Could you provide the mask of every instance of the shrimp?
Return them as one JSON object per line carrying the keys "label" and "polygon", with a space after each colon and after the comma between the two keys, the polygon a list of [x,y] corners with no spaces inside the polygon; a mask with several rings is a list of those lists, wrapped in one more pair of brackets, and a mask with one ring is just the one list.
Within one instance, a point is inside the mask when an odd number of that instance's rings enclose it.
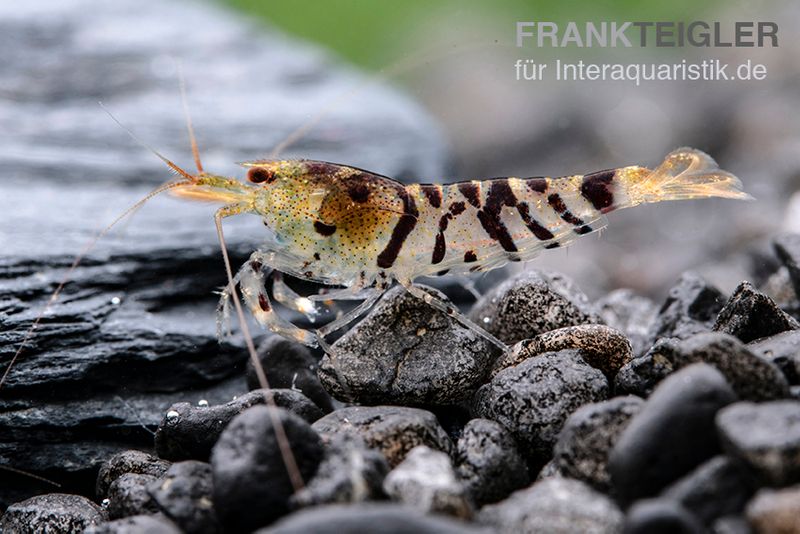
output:
{"label": "shrimp", "polygon": [[[218,219],[249,212],[262,218],[265,226],[264,244],[251,255],[223,292],[219,308],[218,325],[225,324],[233,286],[241,287],[242,298],[257,322],[275,333],[313,347],[331,348],[324,338],[353,321],[372,306],[394,282],[401,284],[408,292],[449,315],[504,350],[505,345],[447,303],[412,284],[420,276],[461,275],[495,269],[510,262],[530,260],[543,250],[566,246],[579,237],[599,231],[607,225],[606,213],[644,203],[716,197],[742,200],[751,198],[734,175],[720,169],[711,157],[696,149],[683,148],[671,152],[656,169],[632,166],[558,178],[497,178],[448,184],[403,184],[391,178],[346,165],[313,160],[261,160],[241,163],[247,170],[247,182],[200,172],[195,176],[179,170],[188,181],[170,189],[171,194],[187,199],[221,202]],[[313,318],[317,314],[316,300],[358,299],[363,301],[352,310],[313,332],[299,328],[276,313],[264,285],[272,272],[285,273],[304,280],[344,287],[327,294],[301,298],[278,279],[273,294],[284,304]]]}

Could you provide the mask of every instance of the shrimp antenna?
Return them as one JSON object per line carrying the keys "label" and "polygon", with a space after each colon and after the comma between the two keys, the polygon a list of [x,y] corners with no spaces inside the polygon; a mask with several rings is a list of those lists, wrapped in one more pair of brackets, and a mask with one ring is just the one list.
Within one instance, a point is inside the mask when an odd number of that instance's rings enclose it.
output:
{"label": "shrimp antenna", "polygon": [[192,153],[197,170],[199,174],[204,174],[204,170],[201,161],[197,142],[192,123],[191,116],[189,110],[185,78],[182,67],[180,62],[177,62],[177,69],[179,78],[179,82],[182,101],[182,105],[185,117],[187,129],[190,141]]}

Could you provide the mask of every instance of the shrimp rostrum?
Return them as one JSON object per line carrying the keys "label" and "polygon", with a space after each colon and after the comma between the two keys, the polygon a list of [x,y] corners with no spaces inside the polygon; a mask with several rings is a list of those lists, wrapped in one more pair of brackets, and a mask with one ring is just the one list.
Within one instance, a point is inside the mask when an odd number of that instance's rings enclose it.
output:
{"label": "shrimp rostrum", "polygon": [[[345,165],[309,160],[264,160],[245,163],[248,183],[199,171],[195,176],[179,170],[186,180],[169,189],[182,198],[217,201],[225,204],[217,213],[218,229],[221,218],[247,212],[261,217],[267,229],[264,244],[253,253],[222,294],[219,322],[225,322],[230,297],[236,285],[240,286],[243,300],[258,322],[272,331],[305,344],[326,347],[325,336],[351,322],[372,306],[388,287],[396,283],[498,345],[503,344],[462,315],[454,307],[411,284],[416,277],[471,273],[494,269],[509,262],[530,260],[542,250],[557,248],[606,226],[606,213],[644,203],[715,197],[747,200],[738,178],[719,168],[708,155],[688,147],[671,152],[656,169],[632,166],[558,178],[497,178],[448,184],[404,184],[384,176]],[[273,296],[288,306],[313,317],[320,300],[363,300],[358,306],[315,331],[301,329],[276,313],[264,285],[271,273],[286,273],[301,279],[342,287],[322,295],[300,297],[276,277]]]}

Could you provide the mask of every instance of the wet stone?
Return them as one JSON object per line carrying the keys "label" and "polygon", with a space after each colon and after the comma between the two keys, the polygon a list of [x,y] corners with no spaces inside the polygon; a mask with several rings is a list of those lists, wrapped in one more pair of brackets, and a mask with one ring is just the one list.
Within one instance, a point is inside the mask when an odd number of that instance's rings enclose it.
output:
{"label": "wet stone", "polygon": [[300,475],[304,481],[311,480],[324,454],[322,442],[317,433],[301,418],[283,409],[254,406],[235,417],[222,433],[211,454],[211,463],[214,483],[213,502],[218,518],[226,530],[237,531],[249,531],[268,524],[289,511],[289,499],[294,489],[277,440],[273,419],[277,417],[281,423]]}
{"label": "wet stone", "polygon": [[470,311],[469,318],[506,343],[511,345],[525,339],[529,339],[545,332],[565,327],[589,323],[601,323],[600,319],[586,296],[571,279],[559,273],[544,271],[528,270],[500,284],[481,298]]}
{"label": "wet stone", "polygon": [[96,488],[97,498],[101,500],[107,496],[108,489],[112,482],[124,474],[129,473],[147,475],[157,478],[163,475],[171,465],[170,461],[163,460],[142,451],[134,450],[127,450],[116,454],[106,461],[100,468],[97,479]]}
{"label": "wet stone", "polygon": [[219,532],[220,528],[212,501],[213,485],[211,467],[208,463],[191,460],[174,463],[161,478],[149,484],[148,489],[150,494],[161,511],[179,527],[186,532],[198,534],[213,534]]}
{"label": "wet stone", "polygon": [[55,493],[36,496],[9,506],[0,520],[0,531],[7,533],[48,532],[81,532],[87,527],[101,523],[105,520],[105,513],[99,506],[82,496]]}
{"label": "wet stone", "polygon": [[753,482],[740,463],[729,457],[720,455],[715,457],[700,465],[693,471],[666,488],[662,494],[663,498],[675,501],[694,514],[700,521],[709,526],[718,518],[741,512],[754,490]]}
{"label": "wet stone", "polygon": [[[203,461],[207,461],[212,448],[225,428],[235,416],[253,406],[265,404],[265,390],[253,390],[225,404],[210,406],[198,406],[183,402],[172,405],[166,413],[156,433],[155,440],[156,451],[160,457],[172,460],[196,459]],[[323,415],[321,409],[301,393],[290,389],[269,389],[277,406],[291,411],[310,423]]]}
{"label": "wet stone", "polygon": [[[273,334],[258,347],[258,353],[270,387],[274,389],[296,389],[315,403],[326,413],[330,412],[333,408],[330,397],[321,384],[317,375],[318,361],[306,346]],[[248,359],[246,369],[247,385],[250,390],[255,390],[261,387],[251,360]]]}
{"label": "wet stone", "polygon": [[624,333],[631,343],[633,355],[638,356],[644,354],[652,344],[652,340],[650,336],[650,329],[658,312],[658,306],[650,299],[637,295],[631,289],[619,289],[613,291],[596,301],[595,306],[600,317],[605,324]]}
{"label": "wet stone", "polygon": [[740,402],[726,408],[718,414],[716,423],[723,446],[728,453],[740,459],[752,468],[763,482],[770,485],[786,485],[800,482],[800,413],[800,400],[783,400],[758,404],[747,402]]}
{"label": "wet stone", "polygon": [[512,492],[528,484],[530,479],[526,464],[513,437],[507,429],[498,423],[487,419],[473,419],[467,423],[457,443],[456,452],[457,473],[462,483],[467,489],[476,505],[497,502]]}
{"label": "wet stone", "polygon": [[585,362],[601,371],[612,380],[620,368],[632,359],[632,347],[630,341],[619,331],[604,325],[578,325],[554,330],[540,334],[533,338],[521,341],[513,346],[511,352],[506,356],[502,356],[493,364],[492,377],[501,370],[543,353],[571,349],[578,349]]}
{"label": "wet stone", "polygon": [[136,515],[103,523],[88,528],[82,532],[85,534],[181,534],[181,530],[167,519],[163,517],[144,515]]}
{"label": "wet stone", "polygon": [[604,400],[608,394],[608,382],[600,371],[588,365],[577,350],[545,353],[500,372],[490,382],[479,389],[473,400],[473,411],[475,416],[494,420],[509,429],[518,441],[525,455],[539,461],[546,461],[551,455],[552,448],[562,427],[568,416],[583,404]]}
{"label": "wet stone", "polygon": [[761,489],[747,506],[746,517],[757,534],[786,534],[800,532],[800,485],[782,489]]}
{"label": "wet stone", "polygon": [[314,505],[340,503],[354,503],[381,498],[383,494],[383,481],[390,468],[383,454],[377,450],[368,448],[359,436],[352,434],[338,434],[332,436],[325,449],[325,454],[314,476],[303,489],[293,495],[290,502],[292,508],[308,507]]}
{"label": "wet stone", "polygon": [[796,295],[800,295],[800,235],[796,234],[788,234],[776,238],[773,243],[776,254],[786,268],[793,286]]}
{"label": "wet stone", "polygon": [[637,499],[655,495],[668,484],[719,452],[719,446],[714,426],[714,418],[718,410],[736,400],[736,395],[721,373],[707,364],[694,364],[671,375],[660,384],[641,409],[630,421],[610,453],[608,466],[615,495],[620,502],[627,504]]}
{"label": "wet stone", "polygon": [[800,331],[796,330],[791,330],[751,342],[747,346],[749,350],[774,364],[782,371],[790,385],[796,385],[800,384]]}
{"label": "wet stone", "polygon": [[[714,521],[711,530],[714,534],[753,534],[753,529],[748,521],[745,517],[737,515],[728,515],[720,518]],[[768,531],[763,534],[770,534]]]}
{"label": "wet stone", "polygon": [[677,284],[670,289],[668,297],[661,307],[656,318],[651,327],[649,336],[651,344],[662,338],[675,338],[684,339],[701,332],[709,331],[714,326],[714,321],[725,302],[725,297],[719,290],[697,274],[692,272],[685,272],[681,276]]}
{"label": "wet stone", "polygon": [[453,448],[453,444],[433,413],[422,409],[392,406],[382,406],[366,407],[354,406],[337,410],[315,422],[311,427],[324,437],[332,437],[337,434],[354,434],[363,439],[367,446],[381,451],[391,467],[398,465],[406,456],[410,450],[419,445],[424,445],[451,455]]}
{"label": "wet stone", "polygon": [[607,492],[611,486],[608,465],[609,454],[632,417],[640,411],[644,403],[641,398],[633,396],[614,397],[607,401],[584,405],[570,415],[563,427],[554,448],[553,468],[560,474],[583,481],[600,491]]}
{"label": "wet stone", "polygon": [[613,533],[621,531],[624,516],[612,500],[581,482],[566,478],[548,478],[516,492],[502,502],[484,507],[478,517],[479,523],[492,527],[494,531],[506,534],[543,532],[554,533],[588,532],[599,533]]}
{"label": "wet stone", "polygon": [[700,521],[690,512],[675,501],[664,499],[645,499],[635,503],[628,512],[625,521],[623,532],[629,534],[705,534],[706,530]]}
{"label": "wet stone", "polygon": [[311,508],[299,511],[281,520],[271,527],[257,530],[254,534],[360,534],[372,532],[379,532],[387,534],[489,534],[489,531],[456,519],[438,515],[426,515],[405,505],[382,503],[363,503],[352,505],[330,505]]}
{"label": "wet stone", "polygon": [[[482,382],[490,364],[500,351],[488,341],[452,318],[397,286],[387,292],[364,319],[348,331],[332,345],[335,358],[327,353],[320,362],[319,375],[324,387],[337,399],[367,404],[437,405],[455,404],[468,398]],[[433,289],[419,286],[444,301],[450,302],[445,295]]]}
{"label": "wet stone", "polygon": [[440,513],[468,520],[473,514],[473,508],[466,489],[457,478],[448,454],[420,445],[411,450],[403,461],[390,472],[384,481],[384,489],[387,495],[393,499],[425,513]]}
{"label": "wet stone", "polygon": [[778,307],[772,299],[756,290],[749,282],[742,282],[734,292],[719,314],[713,328],[715,330],[736,336],[745,343],[758,339],[771,336],[789,330],[795,330],[800,329],[800,323]]}
{"label": "wet stone", "polygon": [[125,473],[112,482],[108,490],[108,505],[106,510],[110,519],[114,519],[143,514],[152,514],[160,511],[147,489],[148,484],[156,480],[155,476],[135,473]]}
{"label": "wet stone", "polygon": [[784,398],[790,393],[787,381],[778,367],[755,354],[737,338],[720,332],[709,332],[696,335],[682,341],[668,340],[659,341],[645,356],[633,360],[621,369],[615,380],[615,392],[620,393],[630,393],[642,396],[648,396],[658,382],[671,373],[693,363],[702,362],[712,365],[722,373],[741,399],[758,401]]}

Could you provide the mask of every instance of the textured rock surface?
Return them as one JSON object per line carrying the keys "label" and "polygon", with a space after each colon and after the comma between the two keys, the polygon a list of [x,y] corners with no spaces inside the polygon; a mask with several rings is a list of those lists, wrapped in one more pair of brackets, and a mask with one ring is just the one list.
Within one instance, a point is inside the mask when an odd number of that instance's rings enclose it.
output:
{"label": "textured rock surface", "polygon": [[164,518],[145,515],[138,515],[107,522],[87,528],[83,534],[140,534],[144,533],[151,534],[181,534],[182,531],[176,526]]}
{"label": "textured rock surface", "polygon": [[614,397],[607,401],[584,405],[570,415],[560,433],[554,448],[553,468],[560,474],[586,482],[597,490],[607,492],[610,488],[610,476],[608,470],[608,459],[611,451],[631,418],[641,410],[644,401],[636,396]]}
{"label": "textured rock surface", "polygon": [[191,460],[173,464],[160,479],[152,482],[148,487],[149,492],[159,509],[183,531],[199,534],[214,534],[221,530],[213,504],[213,484],[211,466],[207,463]]}
{"label": "textured rock surface", "polygon": [[546,353],[498,373],[490,382],[479,389],[473,400],[473,410],[476,416],[494,420],[508,428],[517,439],[525,454],[539,460],[547,460],[550,456],[552,448],[564,423],[570,414],[583,404],[604,400],[608,393],[608,383],[602,373],[588,365],[576,350],[566,350],[558,352]]}
{"label": "textured rock surface", "polygon": [[[342,336],[333,346],[334,356],[326,354],[320,362],[319,374],[325,388],[339,399],[369,404],[442,405],[455,404],[468,398],[482,382],[490,364],[500,351],[487,340],[398,286],[388,291],[365,318]],[[450,300],[440,292],[421,286],[445,301]]]}
{"label": "textured rock surface", "polygon": [[150,483],[156,480],[155,476],[135,473],[125,473],[112,482],[108,489],[107,506],[106,511],[110,519],[116,519],[135,515],[152,514],[159,511],[158,505],[153,500],[147,488]]}
{"label": "textured rock surface", "polygon": [[469,318],[506,343],[513,344],[524,339],[528,339],[542,333],[564,327],[587,323],[597,323],[601,321],[586,296],[573,281],[561,274],[543,271],[526,270],[513,278],[501,283],[481,298],[470,311]]}
{"label": "textured rock surface", "polygon": [[510,534],[534,532],[562,533],[566,534],[574,532],[612,533],[621,531],[624,516],[612,500],[581,482],[564,478],[551,478],[537,483],[528,488],[515,492],[507,499],[497,504],[485,506],[481,511],[478,518],[481,523],[491,526],[497,532]]}
{"label": "textured rock surface", "polygon": [[644,354],[651,347],[650,329],[658,312],[658,306],[650,299],[636,295],[631,289],[619,289],[613,291],[596,301],[595,306],[599,315],[605,324],[622,332],[627,336],[631,343],[634,357]]}
{"label": "textured rock surface", "polygon": [[[0,370],[4,370],[34,316],[40,311],[74,257],[98,230],[171,174],[162,163],[136,144],[96,105],[99,100],[148,143],[187,167],[191,162],[174,59],[180,61],[189,89],[189,101],[206,169],[235,177],[243,174],[234,162],[264,157],[288,133],[364,81],[364,77],[315,48],[240,18],[211,3],[122,0],[99,4],[90,0],[45,0],[0,8],[0,41],[9,53],[3,55],[0,148],[3,190],[0,209],[12,224],[0,236],[0,299],[4,311],[0,331]],[[182,401],[220,403],[246,391],[241,376],[246,356],[237,336],[219,346],[215,338],[215,291],[225,282],[210,207],[158,197],[138,212],[130,224],[106,236],[73,275],[60,304],[54,307],[4,385],[0,402],[0,462],[57,479],[63,486],[90,494],[97,467],[114,452],[152,442],[145,426],[154,430],[168,405]],[[374,83],[330,109],[325,121],[284,154],[344,162],[405,180],[445,176],[445,147],[437,126],[407,97]],[[224,223],[234,263],[238,265],[260,242],[264,227],[256,217],[240,217]],[[14,475],[15,501],[26,493],[50,491],[45,484]],[[9,503],[6,486],[0,490],[0,508]]]}
{"label": "textured rock surface", "polygon": [[340,409],[316,421],[312,427],[323,436],[347,433],[353,433],[363,439],[367,446],[381,451],[391,467],[397,466],[416,445],[424,445],[449,454],[453,451],[453,444],[439,423],[435,415],[428,411],[414,408],[387,406],[351,407]]}
{"label": "textured rock surface", "polygon": [[659,385],[638,413],[631,420],[617,441],[611,453],[608,466],[615,495],[622,502],[628,504],[637,499],[655,495],[664,487],[715,454],[720,449],[713,423],[717,411],[736,400],[736,395],[720,373],[712,367],[705,364],[694,364],[672,375]]}
{"label": "textured rock surface", "polygon": [[791,330],[748,343],[747,347],[754,353],[770,361],[781,369],[788,382],[792,385],[796,385],[800,384],[800,331],[796,330]]}
{"label": "textured rock surface", "polygon": [[24,501],[16,503],[8,508],[0,520],[0,531],[9,533],[24,532],[79,532],[88,527],[102,522],[105,518],[103,510],[96,504],[81,496],[62,494],[46,494],[33,497]]}
{"label": "textured rock surface", "polygon": [[116,479],[126,473],[142,474],[158,478],[170,467],[170,462],[158,458],[145,452],[136,450],[127,450],[116,454],[103,463],[98,474],[96,486],[96,495],[99,500],[105,498],[109,487]]}
{"label": "textured rock surface", "polygon": [[725,297],[717,288],[710,284],[702,277],[692,272],[687,272],[682,275],[677,284],[670,289],[668,297],[662,305],[651,327],[649,336],[651,344],[661,338],[675,337],[680,339],[684,339],[698,333],[708,331],[713,327],[715,319],[725,302]]}
{"label": "textured rock surface", "polygon": [[736,336],[745,343],[791,330],[800,329],[800,323],[777,306],[774,301],[767,296],[755,290],[749,282],[742,282],[737,288],[719,314],[712,329]]}
{"label": "textured rock surface", "polygon": [[513,437],[507,429],[498,423],[487,419],[472,419],[465,427],[457,443],[456,456],[457,474],[477,505],[495,502],[505,498],[509,493],[526,485],[530,480],[528,469]]}

